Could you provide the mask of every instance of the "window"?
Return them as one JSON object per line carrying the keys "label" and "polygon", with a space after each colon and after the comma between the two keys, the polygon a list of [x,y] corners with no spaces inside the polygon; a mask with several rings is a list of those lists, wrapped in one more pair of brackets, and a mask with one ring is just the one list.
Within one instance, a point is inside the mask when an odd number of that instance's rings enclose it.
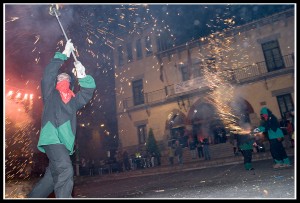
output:
{"label": "window", "polygon": [[192,67],[193,78],[196,78],[201,76],[200,64],[198,62],[197,64],[193,64]]}
{"label": "window", "polygon": [[212,73],[214,73],[218,70],[216,70],[215,58],[210,58],[206,60],[207,70]]}
{"label": "window", "polygon": [[190,79],[189,77],[189,73],[188,66],[186,65],[181,65],[180,68],[182,76],[182,81],[186,81]]}
{"label": "window", "polygon": [[172,43],[171,39],[172,40],[170,36],[167,36],[167,33],[161,33],[157,36],[156,40],[158,52],[166,50],[172,47]]}
{"label": "window", "polygon": [[137,80],[132,82],[133,94],[134,105],[137,105],[144,104],[144,100],[143,87],[143,80],[141,79],[139,80]]}
{"label": "window", "polygon": [[144,124],[142,125],[140,125],[137,127],[138,135],[139,144],[144,144],[146,141],[146,125]]}
{"label": "window", "polygon": [[273,40],[262,44],[262,47],[266,63],[268,71],[273,71],[279,69],[284,68],[284,65],[280,49],[279,45],[277,40]]}
{"label": "window", "polygon": [[126,45],[127,53],[127,61],[130,62],[133,60],[132,47],[131,43],[127,43]]}
{"label": "window", "polygon": [[280,110],[281,116],[285,115],[285,113],[294,109],[294,105],[293,103],[291,94],[285,94],[283,95],[277,96],[277,99]]}
{"label": "window", "polygon": [[152,47],[151,40],[150,36],[147,36],[145,39],[146,54],[146,56],[148,56],[152,55],[153,51],[152,52]]}
{"label": "window", "polygon": [[117,48],[118,52],[118,64],[121,65],[119,66],[124,65],[123,54],[123,47],[122,46],[118,46],[118,50]]}
{"label": "window", "polygon": [[137,57],[138,60],[142,58],[142,48],[141,39],[138,39],[136,42]]}

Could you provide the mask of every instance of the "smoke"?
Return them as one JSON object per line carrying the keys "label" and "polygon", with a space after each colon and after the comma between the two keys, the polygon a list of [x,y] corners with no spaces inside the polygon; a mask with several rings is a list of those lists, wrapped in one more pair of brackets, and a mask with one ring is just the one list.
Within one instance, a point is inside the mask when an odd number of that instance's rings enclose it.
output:
{"label": "smoke", "polygon": [[[50,4],[6,4],[5,7],[5,59],[6,64],[8,63],[11,67],[4,67],[13,71],[13,74],[26,76],[24,78],[32,78],[32,72],[38,71],[42,71],[42,69],[49,60],[54,54],[55,51],[61,51],[64,44],[59,43],[62,39],[65,43],[65,38],[56,16],[49,15],[50,8]],[[73,21],[73,11],[72,7],[65,7],[57,9],[61,15],[58,17],[65,32],[68,33],[68,28]]]}
{"label": "smoke", "polygon": [[[33,4],[29,5],[6,5],[5,9],[6,13],[5,12],[6,18],[6,26],[8,27],[7,32],[18,35],[18,33],[28,33],[28,35],[40,35],[42,40],[45,42],[52,42],[59,37],[63,36],[63,33],[61,29],[58,21],[55,15],[54,16],[49,13],[51,5],[47,4],[37,5]],[[65,31],[67,30],[73,20],[73,9],[70,7],[65,8],[59,8],[58,11],[59,16],[58,17]],[[18,19],[14,21],[8,23],[13,17],[17,17]],[[16,36],[10,35],[5,35],[8,37],[14,37]]]}
{"label": "smoke", "polygon": [[36,135],[35,128],[33,124],[33,118],[26,112],[24,103],[21,101],[16,101],[15,99],[6,97],[5,100],[5,176],[6,180],[18,178],[28,178],[31,166],[30,165],[34,148],[33,141],[35,140],[34,137]]}
{"label": "smoke", "polygon": [[15,124],[19,127],[21,127],[33,121],[33,118],[28,113],[27,114],[25,108],[26,110],[25,104],[21,102],[17,102],[13,99],[10,99],[6,97],[5,100],[5,118],[6,118]]}

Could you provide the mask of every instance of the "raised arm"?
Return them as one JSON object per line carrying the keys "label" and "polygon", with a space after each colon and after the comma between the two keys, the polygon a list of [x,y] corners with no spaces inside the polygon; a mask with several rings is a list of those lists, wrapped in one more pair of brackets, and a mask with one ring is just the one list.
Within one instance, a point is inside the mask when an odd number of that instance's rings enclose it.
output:
{"label": "raised arm", "polygon": [[41,87],[43,100],[45,102],[49,97],[52,91],[54,90],[56,81],[56,77],[58,73],[59,68],[61,67],[65,60],[67,60],[70,55],[71,52],[74,48],[73,43],[70,41],[72,40],[68,40],[66,44],[65,49],[63,52],[64,53],[56,52],[54,56],[46,67],[44,71],[41,83]]}
{"label": "raised arm", "polygon": [[96,87],[96,84],[93,77],[90,75],[86,75],[85,71],[85,67],[82,65],[80,61],[78,61],[74,62],[76,73],[75,75],[77,76],[80,87],[80,91],[75,96],[77,110],[83,107],[85,105],[92,99],[94,91]]}

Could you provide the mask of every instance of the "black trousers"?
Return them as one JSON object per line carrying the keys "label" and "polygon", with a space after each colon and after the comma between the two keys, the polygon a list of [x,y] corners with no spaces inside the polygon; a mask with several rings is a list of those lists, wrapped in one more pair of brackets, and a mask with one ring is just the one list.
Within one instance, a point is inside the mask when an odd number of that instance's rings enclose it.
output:
{"label": "black trousers", "polygon": [[244,158],[244,164],[249,163],[253,162],[252,161],[252,150],[251,149],[249,150],[242,150],[242,154]]}
{"label": "black trousers", "polygon": [[274,159],[280,161],[284,159],[288,158],[284,147],[283,146],[282,141],[278,141],[277,139],[270,139],[270,151],[273,158]]}
{"label": "black trousers", "polygon": [[44,146],[45,151],[47,156],[49,160],[49,165],[46,169],[46,171],[42,179],[36,184],[32,190],[28,195],[29,198],[46,198],[54,191],[56,198],[72,198],[72,192],[74,183],[73,180],[74,171],[70,157],[69,152],[63,144],[54,144],[50,145]]}

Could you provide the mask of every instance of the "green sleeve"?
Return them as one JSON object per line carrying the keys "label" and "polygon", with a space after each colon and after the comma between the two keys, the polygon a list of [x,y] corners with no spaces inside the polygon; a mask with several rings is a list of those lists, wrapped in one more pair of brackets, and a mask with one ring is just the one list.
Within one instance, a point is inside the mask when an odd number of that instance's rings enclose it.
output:
{"label": "green sleeve", "polygon": [[261,126],[258,127],[258,128],[261,132],[265,132],[265,127]]}
{"label": "green sleeve", "polygon": [[96,84],[93,77],[90,75],[86,75],[86,77],[78,79],[80,86],[86,88],[96,88]]}
{"label": "green sleeve", "polygon": [[55,52],[54,58],[56,58],[66,61],[68,59],[66,55],[59,52]]}

